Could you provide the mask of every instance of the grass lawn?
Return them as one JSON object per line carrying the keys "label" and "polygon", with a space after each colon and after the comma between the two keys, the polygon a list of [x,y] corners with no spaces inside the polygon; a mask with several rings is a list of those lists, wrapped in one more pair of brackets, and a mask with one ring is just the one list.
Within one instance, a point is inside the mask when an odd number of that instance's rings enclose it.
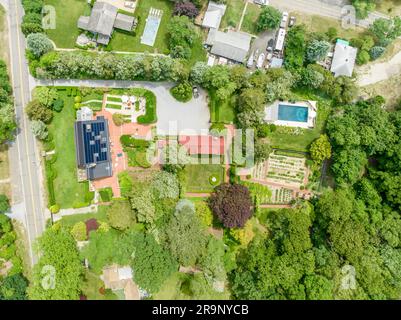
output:
{"label": "grass lawn", "polygon": [[231,0],[227,2],[227,6],[225,14],[222,19],[220,27],[222,29],[224,29],[230,26],[235,28],[238,27],[245,4],[245,0]]}
{"label": "grass lawn", "polygon": [[85,274],[85,280],[83,283],[82,289],[82,293],[86,296],[88,300],[118,300],[118,298],[116,294],[115,294],[110,290],[106,290],[104,295],[99,292],[100,288],[104,287],[104,283],[99,277],[99,276],[94,273],[93,273],[86,269]]}
{"label": "grass lawn", "polygon": [[401,15],[401,1],[399,0],[380,0],[376,5],[376,10],[383,13],[387,15],[393,16],[397,16]]}
{"label": "grass lawn", "polygon": [[256,34],[257,33],[256,28],[256,22],[258,18],[261,11],[261,7],[257,5],[252,3],[249,3],[245,14],[241,28],[241,31],[247,32],[252,34]]}
{"label": "grass lawn", "polygon": [[82,15],[90,15],[90,7],[86,0],[45,0],[44,3],[45,5],[49,5],[54,7],[56,11],[56,29],[48,29],[46,32],[51,39],[55,42],[57,47],[62,48],[73,48],[80,31],[77,26],[78,19]]}
{"label": "grass lawn", "polygon": [[6,179],[9,178],[9,166],[8,151],[8,147],[5,145],[0,145],[0,180]]}
{"label": "grass lawn", "polygon": [[211,91],[209,93],[209,98],[210,100],[209,105],[211,116],[211,122],[228,123],[233,123],[235,117],[235,113],[234,109],[235,107],[235,96],[233,96],[227,100],[222,102],[216,98],[215,92]]}
{"label": "grass lawn", "polygon": [[320,16],[316,15],[308,15],[304,13],[295,12],[291,12],[290,15],[296,17],[296,24],[305,24],[308,30],[312,32],[327,32],[329,28],[333,27],[337,29],[338,33],[338,37],[344,38],[349,40],[353,38],[359,37],[366,32],[366,29],[359,27],[352,28],[346,29],[341,26],[341,21],[334,19]]}
{"label": "grass lawn", "polygon": [[94,218],[100,221],[107,221],[107,212],[108,206],[104,205],[102,205],[98,207],[98,212],[96,213],[79,214],[67,216],[63,216],[61,220],[60,219],[62,226],[68,227],[71,227],[77,223],[78,222],[84,222],[90,219]]}
{"label": "grass lawn", "polygon": [[[138,24],[135,31],[136,32],[136,36],[129,35],[118,31],[114,32],[110,44],[113,51],[130,51],[137,52],[164,53],[168,49],[167,32],[167,26],[172,15],[173,6],[173,2],[166,0],[140,0],[134,14],[138,19]],[[148,46],[140,43],[148,16],[150,7],[164,11],[154,46],[155,47]]]}
{"label": "grass lawn", "polygon": [[318,110],[317,113],[317,122],[315,128],[311,129],[301,129],[302,133],[298,135],[292,134],[293,128],[283,127],[277,126],[277,130],[268,137],[269,141],[272,147],[275,148],[292,150],[304,152],[308,152],[310,144],[316,139],[324,132],[326,120],[327,120],[330,110],[330,101],[326,99],[313,95],[306,97],[300,94],[295,100],[313,100],[317,101]]}
{"label": "grass lawn", "polygon": [[4,60],[8,64],[9,59],[8,40],[7,20],[6,19],[5,12],[4,8],[0,5],[0,59]]}
{"label": "grass lawn", "polygon": [[[199,297],[195,297],[190,295],[187,291],[188,291],[187,285],[188,281],[191,277],[190,275],[178,272],[176,272],[169,277],[164,283],[162,287],[159,292],[153,295],[153,300],[186,300],[199,299]],[[206,296],[201,297],[202,299],[213,300],[226,300],[230,299],[230,293],[227,289],[222,293],[216,292],[212,292]]]}
{"label": "grass lawn", "polygon": [[54,186],[56,201],[60,206],[62,208],[72,208],[75,203],[80,203],[85,202],[84,198],[87,191],[87,183],[78,183],[77,178],[75,145],[74,138],[74,131],[75,113],[73,97],[68,97],[65,91],[59,91],[60,98],[64,98],[65,104],[63,110],[59,113],[54,113],[53,121],[49,126],[49,132],[53,135],[57,157],[56,161],[53,165],[53,167],[57,173],[57,175],[54,181]]}
{"label": "grass lawn", "polygon": [[395,110],[399,105],[401,97],[400,83],[401,79],[401,75],[399,74],[388,79],[377,83],[362,87],[360,90],[364,97],[369,98],[379,95],[384,97],[386,101],[385,105],[388,110]]}
{"label": "grass lawn", "polygon": [[215,164],[197,164],[193,165],[186,165],[185,169],[187,176],[186,191],[189,192],[199,193],[206,192],[212,192],[214,188],[209,181],[209,179],[212,175],[216,176],[218,181],[221,183],[224,181],[224,169],[221,165]]}

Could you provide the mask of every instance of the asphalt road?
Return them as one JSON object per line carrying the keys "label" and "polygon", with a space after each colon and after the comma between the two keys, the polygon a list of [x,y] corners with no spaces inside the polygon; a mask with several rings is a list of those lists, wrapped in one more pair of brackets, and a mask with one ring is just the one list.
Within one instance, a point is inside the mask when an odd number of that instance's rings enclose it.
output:
{"label": "asphalt road", "polygon": [[[38,152],[36,146],[36,140],[31,131],[29,121],[24,112],[24,108],[30,100],[29,75],[28,66],[25,57],[25,39],[20,30],[20,26],[23,11],[20,0],[0,0],[7,12],[9,31],[11,66],[11,75],[14,94],[16,118],[18,123],[18,130],[15,141],[11,143],[9,152],[11,167],[11,178],[14,206],[20,212],[13,212],[13,214],[19,214],[25,226],[28,240],[30,257],[32,265],[36,263],[37,258],[32,249],[34,241],[41,235],[45,228],[44,208],[42,192],[43,182]],[[22,215],[20,211],[24,211]]]}

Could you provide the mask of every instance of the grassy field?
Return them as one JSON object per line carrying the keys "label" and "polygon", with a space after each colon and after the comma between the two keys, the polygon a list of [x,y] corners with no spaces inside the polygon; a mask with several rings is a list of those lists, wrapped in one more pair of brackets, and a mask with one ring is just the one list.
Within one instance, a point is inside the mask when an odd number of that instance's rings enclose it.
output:
{"label": "grassy field", "polygon": [[379,95],[385,98],[386,102],[385,105],[388,110],[392,110],[397,109],[399,105],[401,100],[401,91],[400,89],[401,75],[397,75],[386,80],[367,86],[361,88],[361,92],[365,98],[370,98]]}
{"label": "grassy field", "polygon": [[[159,292],[153,295],[153,300],[186,300],[195,299],[198,297],[193,297],[186,292],[188,289],[186,284],[191,277],[190,275],[178,272],[176,272],[169,277],[164,283],[162,287]],[[202,297],[202,299],[213,300],[227,300],[230,298],[230,294],[228,290],[226,290],[222,293],[214,292]]]}
{"label": "grassy field", "polygon": [[82,287],[82,293],[86,296],[88,300],[118,300],[118,297],[110,290],[106,290],[106,291],[104,295],[100,293],[99,289],[103,287],[104,287],[104,283],[99,277],[99,276],[93,273],[86,269],[85,274],[85,280]]}
{"label": "grassy field", "polygon": [[84,202],[84,197],[87,190],[87,184],[83,183],[78,183],[77,178],[76,162],[74,134],[75,110],[73,106],[73,97],[68,97],[65,92],[60,92],[59,90],[60,97],[64,99],[65,103],[63,110],[59,113],[54,113],[54,117],[52,122],[49,126],[49,132],[53,135],[57,157],[57,159],[53,166],[57,173],[57,177],[54,181],[54,188],[56,196],[56,202],[63,208],[71,208],[76,203]]}
{"label": "grassy field", "polygon": [[[173,2],[166,0],[140,0],[134,14],[138,19],[139,23],[135,31],[137,36],[134,36],[119,32],[114,32],[110,45],[114,51],[125,51],[144,52],[146,51],[152,53],[165,53],[168,48],[167,27],[171,17],[173,8]],[[140,43],[141,41],[141,37],[143,33],[148,15],[151,7],[164,11],[154,46],[155,47],[148,46]]]}
{"label": "grassy field", "polygon": [[245,0],[231,0],[227,2],[227,6],[225,14],[221,22],[220,29],[224,29],[228,27],[232,27],[234,28],[238,27],[245,4]]}
{"label": "grassy field", "polygon": [[5,16],[5,12],[4,8],[0,5],[0,59],[4,60],[8,65],[9,60],[8,39],[7,20],[6,22]]}
{"label": "grassy field", "polygon": [[304,13],[292,12],[289,14],[296,17],[296,24],[305,24],[308,30],[312,32],[327,32],[329,28],[333,27],[337,29],[338,33],[338,37],[344,38],[348,40],[352,38],[359,37],[366,32],[366,29],[358,27],[346,29],[342,27],[341,22],[335,19],[314,15],[308,15]]}
{"label": "grassy field", "polygon": [[299,96],[298,99],[293,100],[313,100],[317,101],[318,110],[317,115],[317,122],[315,128],[311,129],[303,129],[301,134],[293,134],[293,128],[277,126],[277,130],[269,136],[269,142],[272,147],[282,149],[288,150],[292,150],[304,152],[308,152],[310,144],[316,139],[324,132],[326,121],[330,111],[330,101],[316,96],[312,96],[306,97]]}
{"label": "grassy field", "polygon": [[215,93],[211,91],[209,94],[209,107],[211,115],[211,122],[229,123],[233,123],[235,116],[235,95],[232,98],[222,102],[217,99]]}
{"label": "grassy field", "polygon": [[200,192],[198,193],[207,192],[212,192],[214,188],[209,182],[209,178],[213,175],[217,176],[220,183],[224,181],[224,169],[221,165],[213,164],[199,164],[195,165],[186,165],[185,169],[187,176],[187,185],[186,192]]}
{"label": "grassy field", "polygon": [[257,33],[256,28],[256,22],[258,18],[261,11],[261,7],[257,5],[252,3],[249,3],[244,17],[241,29],[241,31],[247,32],[252,34],[256,34]]}
{"label": "grassy field", "polygon": [[76,40],[80,32],[77,26],[78,19],[82,15],[90,15],[90,7],[86,0],[44,0],[45,5],[50,5],[54,7],[56,11],[56,29],[50,29],[46,31],[48,35],[55,43],[57,47],[62,48],[74,48]]}
{"label": "grassy field", "polygon": [[94,218],[100,221],[106,221],[107,219],[106,215],[107,213],[108,206],[104,205],[99,205],[97,213],[77,214],[73,215],[65,216],[60,220],[62,225],[66,227],[71,227],[77,223],[78,222],[84,222],[90,219]]}
{"label": "grassy field", "polygon": [[385,14],[392,16],[397,16],[401,15],[401,0],[380,0],[382,1],[378,2],[376,6],[376,10]]}

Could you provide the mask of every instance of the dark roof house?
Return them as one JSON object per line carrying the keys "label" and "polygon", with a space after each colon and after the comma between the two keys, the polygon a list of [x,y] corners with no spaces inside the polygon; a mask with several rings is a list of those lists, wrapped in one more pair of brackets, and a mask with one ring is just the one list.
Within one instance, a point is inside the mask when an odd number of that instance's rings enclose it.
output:
{"label": "dark roof house", "polygon": [[112,33],[114,28],[121,29],[127,31],[131,31],[135,24],[135,17],[126,15],[118,12],[118,8],[108,3],[98,1],[94,3],[90,16],[81,16],[78,21],[78,28],[91,32],[98,35],[97,42],[102,44],[107,45],[110,40]]}
{"label": "dark roof house", "polygon": [[87,178],[91,180],[112,176],[112,164],[110,155],[110,151],[108,127],[108,121],[103,117],[97,117],[96,120],[80,121],[75,121],[75,136],[76,154],[77,166],[82,169],[86,170]]}

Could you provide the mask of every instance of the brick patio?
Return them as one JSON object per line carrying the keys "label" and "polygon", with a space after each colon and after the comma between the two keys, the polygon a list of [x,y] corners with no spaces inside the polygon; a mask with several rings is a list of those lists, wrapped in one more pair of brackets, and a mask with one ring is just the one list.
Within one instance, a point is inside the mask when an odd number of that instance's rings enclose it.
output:
{"label": "brick patio", "polygon": [[113,167],[113,173],[112,177],[92,181],[92,184],[95,189],[101,189],[107,187],[112,187],[114,197],[120,197],[121,193],[118,182],[118,174],[128,168],[128,156],[123,152],[123,148],[120,141],[120,137],[123,135],[132,135],[140,137],[140,138],[151,137],[151,125],[143,125],[135,123],[126,123],[121,126],[116,126],[113,121],[112,114],[104,110],[96,112],[96,116],[103,116],[108,120],[110,143],[111,158]]}

